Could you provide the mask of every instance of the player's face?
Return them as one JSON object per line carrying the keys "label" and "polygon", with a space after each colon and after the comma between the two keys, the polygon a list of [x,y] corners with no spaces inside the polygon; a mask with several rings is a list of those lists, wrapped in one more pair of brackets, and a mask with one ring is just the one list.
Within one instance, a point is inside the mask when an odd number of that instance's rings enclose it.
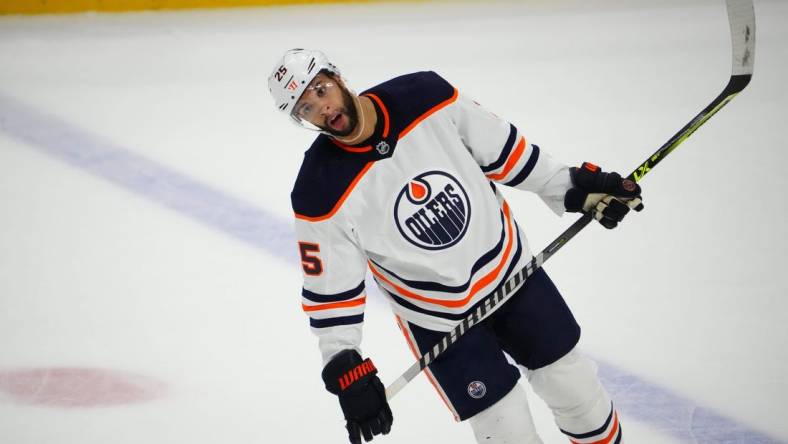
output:
{"label": "player's face", "polygon": [[344,137],[352,133],[356,127],[358,120],[357,109],[354,101],[349,91],[341,85],[339,81],[320,72],[312,81],[296,104],[293,113],[298,119],[304,120],[335,136]]}

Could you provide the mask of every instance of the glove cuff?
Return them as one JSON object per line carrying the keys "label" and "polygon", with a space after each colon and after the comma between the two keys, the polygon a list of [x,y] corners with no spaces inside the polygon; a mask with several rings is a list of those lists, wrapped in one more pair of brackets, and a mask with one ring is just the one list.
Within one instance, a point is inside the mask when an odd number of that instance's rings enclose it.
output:
{"label": "glove cuff", "polygon": [[[621,178],[615,173],[603,173],[601,168],[589,162],[585,162],[579,167],[574,167],[570,168],[570,177],[573,184],[576,187],[589,192],[605,192],[615,180]],[[613,180],[607,180],[612,174],[618,177],[612,177]]]}
{"label": "glove cuff", "polygon": [[326,389],[331,393],[338,395],[344,392],[353,390],[357,388],[366,386],[369,380],[373,378],[377,373],[377,369],[369,358],[363,360],[358,352],[354,350],[344,350],[336,355],[323,369],[322,376]]}
{"label": "glove cuff", "polygon": [[615,172],[603,172],[601,168],[588,162],[584,162],[581,167],[574,167],[570,168],[570,176],[573,186],[589,193],[600,193],[609,194],[619,197],[635,197],[641,195],[641,189],[635,182],[627,178],[622,178],[621,175]]}

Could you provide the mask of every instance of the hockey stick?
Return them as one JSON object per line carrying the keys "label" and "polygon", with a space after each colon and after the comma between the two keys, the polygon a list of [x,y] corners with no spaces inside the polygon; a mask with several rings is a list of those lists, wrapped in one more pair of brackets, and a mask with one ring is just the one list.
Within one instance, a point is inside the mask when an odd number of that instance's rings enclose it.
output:
{"label": "hockey stick", "polygon": [[[638,166],[627,178],[638,182],[669,154],[746,87],[752,77],[755,45],[755,18],[752,0],[726,0],[732,43],[732,74],[726,87],[711,103],[653,154]],[[484,299],[475,310],[459,323],[386,389],[386,396],[389,401],[409,382],[472,327],[483,320],[513,295],[516,290],[546,261],[592,221],[591,214],[584,214],[523,268],[517,272],[495,291]]]}

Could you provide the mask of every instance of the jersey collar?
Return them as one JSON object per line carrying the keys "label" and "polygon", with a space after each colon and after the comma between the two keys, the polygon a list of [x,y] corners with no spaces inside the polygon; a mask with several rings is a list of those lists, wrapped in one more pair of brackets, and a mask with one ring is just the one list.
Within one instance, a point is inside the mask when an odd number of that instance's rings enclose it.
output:
{"label": "jersey collar", "polygon": [[347,152],[358,154],[367,154],[375,158],[383,158],[390,157],[396,144],[396,138],[392,137],[391,132],[391,122],[389,110],[379,96],[370,92],[361,94],[371,99],[377,116],[377,120],[375,128],[371,136],[358,144],[348,145],[342,143],[333,138],[330,139],[334,145]]}

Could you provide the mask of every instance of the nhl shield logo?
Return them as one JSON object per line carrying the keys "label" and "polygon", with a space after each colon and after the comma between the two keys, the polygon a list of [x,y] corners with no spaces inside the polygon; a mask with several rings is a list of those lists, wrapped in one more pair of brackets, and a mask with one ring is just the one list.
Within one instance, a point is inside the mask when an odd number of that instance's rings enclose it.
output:
{"label": "nhl shield logo", "polygon": [[447,248],[457,243],[466,233],[470,220],[471,211],[469,199],[466,192],[457,179],[444,171],[430,171],[421,174],[408,181],[403,187],[396,198],[394,214],[396,224],[403,237],[412,244],[427,250],[438,250]]}
{"label": "nhl shield logo", "polygon": [[480,399],[486,395],[486,387],[484,383],[480,381],[474,381],[469,384],[467,389],[469,396],[475,399]]}
{"label": "nhl shield logo", "polygon": [[389,144],[385,141],[380,141],[375,147],[376,150],[379,154],[384,155],[388,153],[390,149],[390,148]]}

